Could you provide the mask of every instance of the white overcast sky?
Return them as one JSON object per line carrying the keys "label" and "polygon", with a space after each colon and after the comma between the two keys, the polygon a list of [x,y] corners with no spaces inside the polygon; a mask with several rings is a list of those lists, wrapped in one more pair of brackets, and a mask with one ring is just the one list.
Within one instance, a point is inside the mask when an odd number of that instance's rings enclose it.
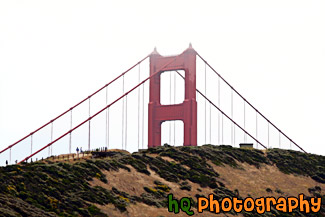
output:
{"label": "white overcast sky", "polygon": [[178,54],[187,48],[189,43],[231,84],[258,109],[288,135],[308,152],[325,155],[324,125],[325,121],[325,74],[325,1],[317,0],[231,1],[202,0],[198,1],[169,1],[99,1],[95,0],[87,1],[76,0],[34,1],[11,1],[1,0],[0,5],[0,150],[37,128],[90,94],[148,54],[156,47],[161,55]]}

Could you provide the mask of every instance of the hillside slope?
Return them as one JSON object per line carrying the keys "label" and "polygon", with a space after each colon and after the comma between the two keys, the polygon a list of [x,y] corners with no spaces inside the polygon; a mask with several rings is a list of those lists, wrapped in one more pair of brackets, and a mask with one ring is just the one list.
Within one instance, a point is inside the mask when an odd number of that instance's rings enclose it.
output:
{"label": "hillside slope", "polygon": [[[174,198],[191,197],[194,216],[325,216],[325,157],[321,156],[286,150],[272,149],[265,152],[257,150],[247,150],[223,146],[206,145],[199,147],[159,147],[137,153],[129,154],[124,152],[112,151],[107,153],[108,157],[84,160],[75,160],[71,162],[53,162],[48,160],[28,164],[0,167],[0,216],[164,216],[189,216],[184,212],[180,211],[178,215],[168,212],[167,194],[173,194]],[[254,212],[242,212],[238,214],[233,211],[225,213],[217,214],[207,211],[197,213],[197,197],[201,196],[208,197],[212,192],[217,200],[226,197],[251,198],[268,197],[282,197],[297,196],[301,193],[308,197],[322,197],[322,206],[318,213],[302,213],[296,210],[291,214],[279,212],[273,208],[268,212],[261,214]]]}

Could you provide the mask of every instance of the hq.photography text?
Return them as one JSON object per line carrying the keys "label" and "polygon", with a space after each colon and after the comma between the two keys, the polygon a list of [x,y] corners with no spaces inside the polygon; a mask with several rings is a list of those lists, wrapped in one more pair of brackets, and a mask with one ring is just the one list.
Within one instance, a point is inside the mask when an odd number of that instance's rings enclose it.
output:
{"label": "hq.photography text", "polygon": [[[243,211],[250,212],[257,212],[258,214],[262,214],[266,212],[270,212],[272,207],[279,211],[286,213],[291,213],[296,209],[300,211],[300,212],[309,213],[311,212],[316,213],[320,210],[322,202],[320,198],[311,198],[308,201],[303,194],[299,194],[298,197],[281,197],[277,198],[273,197],[267,197],[255,198],[248,197],[244,199],[240,199],[235,197],[231,198],[227,197],[223,198],[220,200],[216,200],[213,194],[211,194],[206,197],[197,197],[197,213],[203,213],[203,211],[207,211],[215,213],[224,213],[229,212],[232,210],[238,213]],[[188,197],[184,197],[179,200],[175,199],[172,194],[168,194],[168,211],[177,214],[181,212],[179,211],[185,212],[188,216],[194,215],[191,202],[193,199]]]}

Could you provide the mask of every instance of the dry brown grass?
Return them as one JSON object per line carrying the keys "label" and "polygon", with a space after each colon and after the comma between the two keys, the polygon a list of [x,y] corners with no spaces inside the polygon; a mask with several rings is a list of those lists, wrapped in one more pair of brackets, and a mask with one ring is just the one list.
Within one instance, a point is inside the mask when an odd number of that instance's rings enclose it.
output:
{"label": "dry brown grass", "polygon": [[[217,166],[209,162],[213,169],[220,174],[219,181],[223,182],[227,188],[233,191],[237,189],[241,197],[245,197],[249,195],[255,198],[269,196],[296,196],[301,193],[309,195],[308,189],[317,185],[325,190],[325,185],[318,183],[309,177],[282,173],[276,166],[267,165],[263,164],[259,169],[246,163],[238,163],[242,169],[236,169],[227,165],[223,166]],[[128,166],[132,172],[119,168],[119,171],[103,171],[107,178],[108,183],[106,184],[97,179],[90,182],[92,186],[98,185],[110,190],[114,187],[121,191],[125,192],[131,195],[138,196],[145,192],[143,187],[154,187],[154,181],[156,180],[168,185],[171,189],[169,193],[173,194],[175,198],[190,197],[194,199],[196,194],[208,196],[213,190],[209,188],[202,188],[198,184],[188,181],[192,188],[192,191],[181,190],[179,184],[167,181],[159,176],[157,173],[148,168],[151,174],[150,176],[144,174],[136,171],[132,166]],[[127,205],[127,211],[122,213],[111,204],[102,206],[98,204],[95,205],[109,216],[132,216],[136,217],[169,216],[175,216],[184,217],[189,215],[181,211],[178,215],[168,212],[167,208],[159,208],[141,203]],[[205,212],[200,214],[193,208],[191,209],[196,213],[192,216],[231,216],[233,215],[216,214]],[[162,157],[168,161],[176,161],[168,157]],[[278,189],[285,193],[279,194],[274,191]],[[266,188],[272,189],[272,193],[266,192]]]}
{"label": "dry brown grass", "polygon": [[[221,181],[225,184],[227,188],[233,191],[238,188],[239,193],[242,197],[246,197],[249,194],[254,198],[265,196],[273,196],[277,197],[281,195],[284,196],[296,196],[301,193],[309,196],[308,188],[314,187],[317,185],[324,189],[325,189],[325,185],[315,181],[309,177],[305,176],[289,174],[285,174],[280,171],[276,166],[266,165],[264,164],[258,169],[254,166],[247,164],[248,163],[238,164],[245,170],[235,169],[228,165],[222,166],[216,166],[210,163],[213,167],[215,171],[219,172]],[[279,188],[284,194],[279,194],[274,191]],[[273,193],[267,193],[266,188],[272,189]]]}

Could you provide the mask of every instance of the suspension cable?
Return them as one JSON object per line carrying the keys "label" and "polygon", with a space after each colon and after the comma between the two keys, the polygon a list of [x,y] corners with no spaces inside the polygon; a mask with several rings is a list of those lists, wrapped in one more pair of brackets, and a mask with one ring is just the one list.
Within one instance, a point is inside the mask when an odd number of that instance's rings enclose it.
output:
{"label": "suspension cable", "polygon": [[[245,109],[246,105],[245,107],[246,102],[244,101],[243,100],[244,104],[244,128],[246,131],[246,107]],[[245,144],[247,141],[247,137],[245,133],[244,134],[244,140]]]}
{"label": "suspension cable", "polygon": [[[256,121],[256,140],[257,138],[257,128],[258,130],[257,123],[257,111],[256,113],[256,119],[255,117]],[[256,145],[256,148],[258,148],[258,142]]]}
{"label": "suspension cable", "polygon": [[281,131],[279,131],[279,148],[281,148]]}
{"label": "suspension cable", "polygon": [[126,95],[125,98],[125,150],[127,150],[127,132],[128,122],[127,124],[128,120],[128,114],[127,116],[128,112],[128,108],[127,110],[128,106],[128,95]]}
{"label": "suspension cable", "polygon": [[269,126],[269,121],[268,123],[268,149],[270,146],[270,139]]}
{"label": "suspension cable", "polygon": [[[218,145],[220,145],[220,114],[218,111]],[[218,77],[218,106],[220,109],[220,77]]]}
{"label": "suspension cable", "polygon": [[222,132],[222,144],[224,144],[224,115],[221,116]]}
{"label": "suspension cable", "polygon": [[[56,117],[50,121],[46,123],[42,126],[35,130],[31,133],[22,138],[1,151],[0,150],[0,154],[24,140],[30,136],[30,135],[35,133],[42,129],[48,125],[61,117],[70,111],[70,109],[67,110]],[[115,78],[111,81],[106,84],[91,94],[90,97],[95,95],[106,87],[110,85],[127,73],[130,71],[139,64],[143,62],[145,60],[151,55],[149,54],[131,67]],[[84,102],[88,100],[89,96],[88,96],[73,106],[71,107],[74,108],[78,106]]]}
{"label": "suspension cable", "polygon": [[[121,136],[122,140],[122,149],[123,151],[124,141],[124,110],[125,110],[124,106],[125,102],[125,98],[123,96],[122,101],[122,138]],[[122,86],[122,93],[124,96],[124,74],[122,80],[123,81]]]}
{"label": "suspension cable", "polygon": [[109,113],[110,115],[109,111],[110,109],[108,106],[107,111],[107,118],[108,116],[107,123],[107,148],[111,147],[109,146],[110,142],[109,143],[110,135],[109,131],[110,129],[110,123],[109,125],[110,120]]}
{"label": "suspension cable", "polygon": [[[89,119],[88,129],[88,151],[90,151],[90,143],[91,137],[90,139],[91,135],[91,119]],[[89,97],[89,118],[91,117],[91,97]]]}
{"label": "suspension cable", "polygon": [[[206,136],[207,132],[206,129],[206,100],[205,102],[205,110],[204,108],[205,112],[204,110],[205,118],[205,122],[204,126],[205,132],[205,144],[207,144],[206,141],[207,134]],[[205,81],[204,79],[205,84],[204,89],[204,93],[206,96],[206,79],[207,81],[206,76],[206,63],[205,66],[205,79],[204,77]]]}
{"label": "suspension cable", "polygon": [[248,105],[249,105],[255,110],[259,113],[259,115],[269,122],[274,128],[281,132],[282,136],[283,135],[289,140],[302,151],[305,153],[307,153],[307,152],[290,138],[285,134],[276,126],[260,112],[249,102],[235,89],[215,70],[203,57],[196,52],[197,56],[208,65],[210,69],[214,71],[218,76],[219,77],[229,86],[234,90],[236,94],[242,98],[242,99],[246,101]]}
{"label": "suspension cable", "polygon": [[[231,119],[233,119],[233,92],[231,88]],[[234,144],[234,140],[233,127],[233,123],[231,123],[231,142],[233,146]]]}
{"label": "suspension cable", "polygon": [[178,59],[178,56],[172,59],[164,65],[154,73],[135,86],[127,92],[99,111],[87,119],[76,126],[71,130],[65,133],[50,143],[46,145],[40,149],[25,158],[21,161],[19,163],[26,161],[33,156],[44,150],[46,148],[50,146],[54,143],[58,141],[70,133],[70,131],[74,131],[75,130],[81,126],[86,123],[90,120],[95,117],[99,114],[104,111],[108,108],[113,105],[120,100],[137,88],[142,85],[148,80],[154,77],[155,76],[173,62]]}
{"label": "suspension cable", "polygon": [[[250,134],[245,130],[238,124],[227,115],[217,106],[209,99],[200,91],[197,88],[196,91],[198,93],[204,98],[213,106],[219,110],[219,112],[221,112],[223,116],[224,116],[237,126],[239,128],[242,130],[254,140],[266,149],[268,148],[265,146]],[[179,75],[184,79],[186,79],[177,71],[176,71],[178,74]]]}
{"label": "suspension cable", "polygon": [[[109,131],[109,108],[107,108],[106,113],[106,127],[105,125],[106,129],[105,132],[106,138],[105,136],[106,143],[106,147],[108,150],[109,146],[109,137],[108,139],[109,134],[108,129]],[[106,87],[106,107],[108,104],[108,87]]]}
{"label": "suspension cable", "polygon": [[[139,87],[138,92],[138,130],[137,128],[138,134],[138,151],[140,148],[140,90],[141,90]],[[139,63],[138,70],[138,83],[140,83],[140,65]]]}
{"label": "suspension cable", "polygon": [[[174,104],[176,104],[176,72],[174,72]],[[176,146],[176,140],[175,142],[176,138],[176,133],[175,135],[176,129],[175,131],[176,126],[176,122],[175,121],[173,122],[174,126],[174,139],[173,137],[174,141],[174,146]],[[174,108],[174,113],[176,110],[175,109],[175,105]]]}
{"label": "suspension cable", "polygon": [[29,135],[31,136],[31,155],[33,153],[32,149],[33,151],[33,134]]}
{"label": "suspension cable", "polygon": [[[69,137],[69,152],[71,155],[71,151],[72,139],[72,132],[70,132]],[[72,113],[73,109],[71,107],[70,118],[70,131],[72,128]]]}
{"label": "suspension cable", "polygon": [[229,119],[229,120],[239,128],[242,130],[254,140],[259,144],[263,146],[266,150],[268,148],[265,146],[259,141],[250,134],[245,130],[238,124],[234,121],[228,116],[219,108],[210,100],[206,97],[198,90],[197,90],[199,94],[200,94],[210,103],[222,113],[222,115]]}
{"label": "suspension cable", "polygon": [[[51,143],[53,140],[53,120],[51,123]],[[52,145],[48,148],[50,148],[51,157],[53,154],[53,146]]]}
{"label": "suspension cable", "polygon": [[[172,85],[171,83],[172,79],[172,75],[170,70],[169,72],[169,90],[170,88],[169,93],[169,103],[171,106],[172,102]],[[171,121],[169,121],[169,145],[171,145]]]}
{"label": "suspension cable", "polygon": [[[52,131],[53,123],[51,123],[50,134],[50,143],[52,140]],[[48,157],[52,156],[51,155],[51,147],[48,147]]]}
{"label": "suspension cable", "polygon": [[144,149],[144,85],[146,84],[143,84],[142,87],[142,149]]}
{"label": "suspension cable", "polygon": [[236,127],[233,123],[233,127],[234,139],[234,144],[236,144]]}
{"label": "suspension cable", "polygon": [[211,138],[211,134],[212,130],[211,131],[212,126],[211,119],[212,119],[211,114],[211,103],[209,106],[209,113],[210,121],[209,122],[210,124],[209,129],[210,127],[209,132],[209,136],[210,144],[212,144]]}

